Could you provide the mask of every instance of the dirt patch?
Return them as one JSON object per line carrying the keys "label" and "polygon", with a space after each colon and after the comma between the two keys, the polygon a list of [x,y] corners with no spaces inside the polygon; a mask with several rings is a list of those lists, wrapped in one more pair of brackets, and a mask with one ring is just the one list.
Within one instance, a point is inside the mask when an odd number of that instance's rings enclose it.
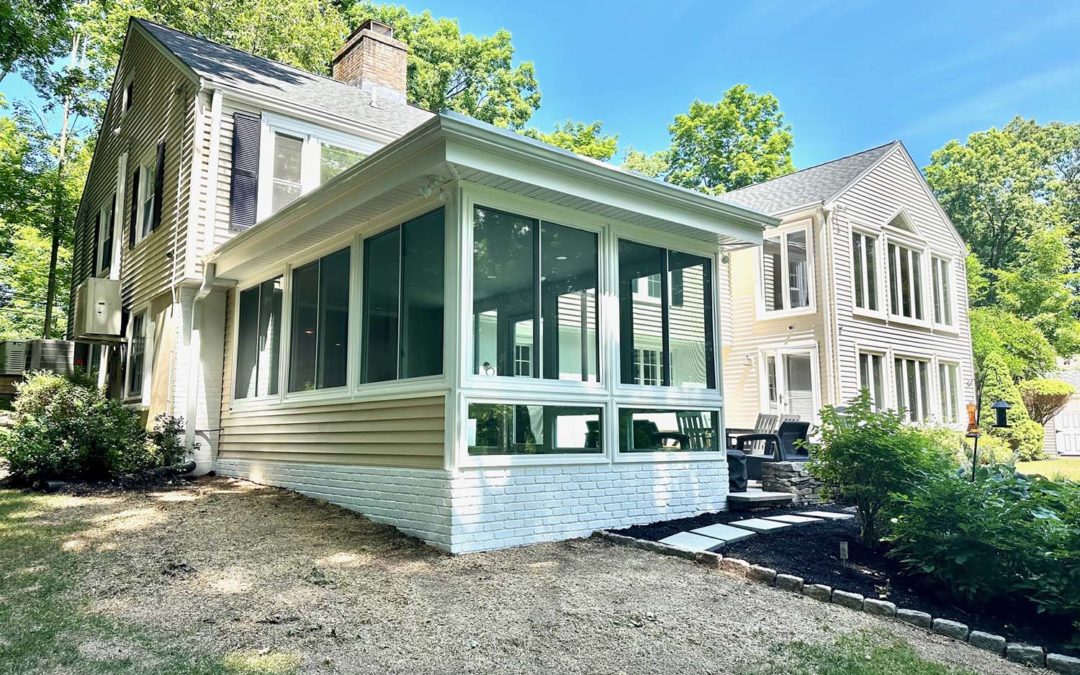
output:
{"label": "dirt patch", "polygon": [[[729,577],[692,563],[594,540],[576,540],[454,558],[355,514],[287,492],[224,479],[212,479],[166,490],[71,499],[71,505],[42,517],[92,524],[74,536],[93,544],[78,550],[82,592],[95,613],[142,628],[185,636],[187,650],[298,664],[303,673],[417,672],[735,672],[776,656],[776,646],[795,640],[821,643],[864,628],[900,638],[925,657],[985,673],[1019,674],[1032,672],[976,649],[910,627]],[[126,528],[109,527],[115,521],[130,522],[130,514],[145,514]]]}

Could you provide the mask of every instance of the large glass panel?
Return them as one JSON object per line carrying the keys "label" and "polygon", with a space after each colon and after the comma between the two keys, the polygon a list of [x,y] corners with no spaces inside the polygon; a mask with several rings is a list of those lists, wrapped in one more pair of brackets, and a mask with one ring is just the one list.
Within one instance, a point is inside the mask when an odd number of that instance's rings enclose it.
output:
{"label": "large glass panel", "polygon": [[643,384],[641,370],[635,365],[635,350],[655,352],[663,356],[664,352],[663,328],[664,324],[664,306],[634,291],[653,274],[659,278],[663,271],[664,249],[623,240],[619,240],[620,345],[621,353],[621,382],[628,384]]}
{"label": "large glass panel", "polygon": [[[521,373],[530,377],[537,371],[538,355],[533,348],[537,331],[537,309],[535,229],[538,225],[534,220],[477,206],[474,215],[473,316],[474,324],[474,373],[486,375],[514,375]],[[527,352],[528,368],[519,367],[515,362]]]}
{"label": "large glass panel", "polygon": [[320,184],[326,182],[362,159],[364,155],[358,151],[337,146],[322,142],[320,150]]}
{"label": "large glass panel", "polygon": [[398,378],[410,378],[442,374],[443,361],[444,284],[445,254],[445,218],[443,210],[439,209],[403,224],[402,263],[402,288],[400,366]]}
{"label": "large glass panel", "polygon": [[290,359],[289,364],[289,391],[303,391],[316,389],[316,363],[318,336],[319,262],[315,261],[293,271],[291,294],[292,298]]}
{"label": "large glass panel", "polygon": [[350,249],[344,249],[321,259],[319,287],[318,366],[316,388],[326,388],[346,385],[350,269]]}
{"label": "large glass panel", "polygon": [[698,410],[644,409],[619,409],[620,452],[650,452],[711,451],[719,450],[718,436],[719,416],[716,411]]}
{"label": "large glass panel", "polygon": [[788,233],[786,237],[787,253],[787,269],[789,304],[790,309],[809,307],[810,302],[809,295],[809,271],[807,241],[806,230],[801,230]]}
{"label": "large glass panel", "polygon": [[256,338],[258,346],[256,396],[276,395],[278,391],[283,292],[281,276],[262,283],[259,287],[260,299],[258,333]]}
{"label": "large glass panel", "polygon": [[901,314],[900,295],[901,291],[899,269],[899,253],[897,247],[892,244],[888,244],[888,259],[889,279],[890,311],[894,314]]}
{"label": "large glass panel", "polygon": [[910,317],[914,316],[914,307],[912,303],[912,296],[911,292],[912,282],[912,275],[910,255],[907,249],[899,248],[900,287],[899,291],[901,298],[901,309],[900,313],[904,316]]}
{"label": "large glass panel", "polygon": [[[540,262],[542,334],[544,338],[542,358],[545,378],[580,381],[598,381],[598,340],[597,325],[598,251],[597,234],[545,222],[541,226],[541,241]],[[530,335],[523,335],[521,339],[529,339]]]}
{"label": "large glass panel", "polygon": [[781,278],[782,262],[782,244],[780,239],[764,239],[762,250],[762,262],[763,288],[765,308],[768,311],[783,310],[783,290]]}
{"label": "large glass panel", "polygon": [[913,251],[908,251],[911,260],[913,305],[914,309],[914,317],[920,320],[924,319],[923,306],[922,272],[921,271],[921,256]]}
{"label": "large glass panel", "polygon": [[865,271],[866,269],[866,308],[874,311],[878,310],[877,295],[877,272],[876,249],[876,243],[874,238],[864,236],[864,249],[866,260]]}
{"label": "large glass panel", "polygon": [[236,361],[237,359],[235,397],[241,399],[256,395],[258,357],[259,287],[257,286],[240,292],[239,300]]}
{"label": "large glass panel", "polygon": [[274,133],[274,149],[272,203],[272,212],[276,212],[293,201],[301,195],[302,150],[303,144],[302,139],[280,133]]}
{"label": "large glass panel", "polygon": [[398,340],[400,228],[395,229],[364,241],[363,326],[361,378],[362,382],[375,382],[395,379],[397,375]]}
{"label": "large glass panel", "polygon": [[672,251],[668,251],[669,277],[672,283],[677,275],[682,281],[682,303],[669,309],[669,346],[671,358],[671,386],[706,388],[714,386],[713,359],[713,338],[711,261],[703,257]]}
{"label": "large glass panel", "polygon": [[502,455],[595,454],[602,453],[602,420],[601,407],[486,404],[473,403],[468,406],[467,437],[469,455]]}
{"label": "large glass panel", "polygon": [[864,269],[864,259],[865,253],[863,248],[864,236],[858,233],[853,233],[852,237],[853,265],[853,273],[855,297],[855,307],[867,308]]}
{"label": "large glass panel", "polygon": [[145,314],[139,314],[132,317],[132,334],[128,390],[129,396],[139,396],[142,391],[145,353]]}
{"label": "large glass panel", "polygon": [[142,193],[141,210],[141,216],[142,220],[141,227],[141,236],[146,236],[153,230],[156,225],[154,222],[154,208],[156,177],[156,168],[152,165],[143,166],[143,174],[140,180],[140,186],[139,188]]}

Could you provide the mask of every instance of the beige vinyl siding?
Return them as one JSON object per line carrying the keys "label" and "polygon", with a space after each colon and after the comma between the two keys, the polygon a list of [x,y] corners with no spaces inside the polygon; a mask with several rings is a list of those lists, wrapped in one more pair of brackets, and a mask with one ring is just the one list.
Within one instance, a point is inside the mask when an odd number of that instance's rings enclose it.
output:
{"label": "beige vinyl siding", "polygon": [[[859,390],[857,353],[859,349],[885,351],[891,349],[894,354],[951,361],[960,364],[960,385],[962,402],[973,400],[973,368],[968,317],[968,303],[964,264],[965,251],[954,231],[922,184],[922,178],[910,164],[901,148],[896,148],[878,165],[837,199],[837,210],[832,222],[834,267],[836,278],[836,307],[839,332],[837,338],[841,399],[848,400]],[[903,326],[897,322],[866,318],[853,314],[851,225],[855,225],[880,234],[881,224],[886,223],[901,207],[905,209],[931,252],[950,257],[955,323],[955,331]],[[931,371],[932,414],[938,410],[939,395],[936,368]],[[891,373],[892,363],[886,364],[887,400],[892,401],[894,386]],[[927,316],[932,316],[932,289],[925,294],[924,309]],[[883,274],[885,304],[888,305],[888,277]],[[930,260],[924,253],[922,265],[927,270]]]}
{"label": "beige vinyl siding", "polygon": [[[72,289],[91,274],[96,251],[92,251],[97,214],[115,192],[119,158],[128,153],[123,201],[117,203],[117,219],[122,224],[120,234],[113,241],[121,250],[120,272],[124,307],[143,306],[184,276],[195,112],[195,84],[139,32],[133,30],[128,37],[84,191],[77,221],[73,256]],[[132,249],[128,247],[131,219],[132,177],[141,162],[155,163],[157,143],[163,138],[166,144],[161,201],[161,221],[155,230]],[[134,83],[133,106],[121,116],[123,91],[130,79]]]}
{"label": "beige vinyl siding", "polygon": [[225,349],[226,356],[222,382],[222,406],[219,457],[224,460],[233,459],[440,469],[444,466],[445,438],[445,394],[441,393],[394,400],[300,403],[290,403],[257,409],[232,409],[234,349],[233,318],[235,292],[230,292],[227,305]]}

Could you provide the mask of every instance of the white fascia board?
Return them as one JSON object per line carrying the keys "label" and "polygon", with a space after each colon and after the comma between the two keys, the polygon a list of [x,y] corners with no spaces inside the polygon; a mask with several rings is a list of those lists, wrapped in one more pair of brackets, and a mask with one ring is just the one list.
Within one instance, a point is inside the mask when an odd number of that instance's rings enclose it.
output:
{"label": "white fascia board", "polygon": [[447,162],[479,170],[665,220],[684,224],[704,231],[750,243],[760,243],[764,228],[780,224],[776,218],[717,200],[695,192],[636,175],[553,148],[510,133],[503,133],[453,118],[443,117],[443,127],[447,134]]}
{"label": "white fascia board", "polygon": [[216,263],[218,277],[228,278],[229,271],[277,243],[303,234],[365,201],[375,197],[410,179],[438,171],[445,158],[445,148],[436,129],[424,124],[424,131],[407,135],[357,163],[325,184],[305,194],[281,210],[227,241],[205,257],[203,262]]}

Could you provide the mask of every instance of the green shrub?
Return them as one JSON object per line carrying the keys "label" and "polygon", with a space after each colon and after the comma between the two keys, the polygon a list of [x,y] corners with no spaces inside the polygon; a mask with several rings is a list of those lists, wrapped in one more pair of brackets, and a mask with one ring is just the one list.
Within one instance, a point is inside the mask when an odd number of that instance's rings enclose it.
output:
{"label": "green shrub", "polygon": [[172,416],[162,413],[155,418],[155,426],[149,433],[149,439],[156,456],[156,463],[161,466],[172,466],[180,463],[185,459],[187,452],[184,443],[185,426],[183,418]]}
{"label": "green shrub", "polygon": [[1033,461],[1046,458],[1044,426],[1030,419],[1020,419],[1010,423],[1008,428],[994,428],[991,433],[991,437],[999,437],[1008,444],[1019,461]]}
{"label": "green shrub", "polygon": [[928,474],[944,472],[954,465],[955,451],[942,445],[939,440],[905,423],[901,415],[891,410],[875,412],[865,389],[842,413],[830,405],[821,410],[820,444],[811,446],[810,472],[825,483],[827,492],[854,502],[860,527],[860,538],[867,546],[876,546],[884,533],[897,495],[908,491]]}
{"label": "green shrub", "polygon": [[1031,419],[1043,425],[1047,424],[1068,402],[1071,397],[1076,391],[1072,385],[1062,380],[1040,378],[1020,382],[1018,386],[1026,409]]}
{"label": "green shrub", "polygon": [[[985,360],[983,373],[982,406],[980,413],[980,425],[985,435],[999,438],[1008,443],[1016,458],[1025,461],[1040,459],[1044,457],[1044,430],[1041,424],[1034,421],[1029,417],[1020,388],[1013,380],[1004,360],[996,353]],[[1012,405],[1007,414],[1009,426],[1005,428],[998,428],[994,426],[996,419],[995,411],[991,407],[993,403],[1002,400]]]}
{"label": "green shrub", "polygon": [[975,481],[956,472],[930,475],[905,498],[891,529],[891,553],[907,569],[930,577],[958,598],[976,604],[1024,600],[1035,602],[1042,611],[1080,619],[1080,484],[1020,475],[1007,466],[980,468]]}
{"label": "green shrub", "polygon": [[15,426],[0,440],[0,455],[14,479],[25,482],[54,478],[96,480],[174,463],[183,456],[183,439],[176,434],[183,424],[174,418],[159,420],[159,428],[148,436],[137,413],[99,391],[53,373],[35,373],[19,386],[14,406],[16,414]]}
{"label": "green shrub", "polygon": [[[984,435],[979,439],[978,448],[978,464],[983,465],[1014,465],[1017,460],[1010,444],[1005,440],[996,436]],[[974,447],[974,440],[969,440],[965,445],[965,459],[964,466],[970,466]]]}

